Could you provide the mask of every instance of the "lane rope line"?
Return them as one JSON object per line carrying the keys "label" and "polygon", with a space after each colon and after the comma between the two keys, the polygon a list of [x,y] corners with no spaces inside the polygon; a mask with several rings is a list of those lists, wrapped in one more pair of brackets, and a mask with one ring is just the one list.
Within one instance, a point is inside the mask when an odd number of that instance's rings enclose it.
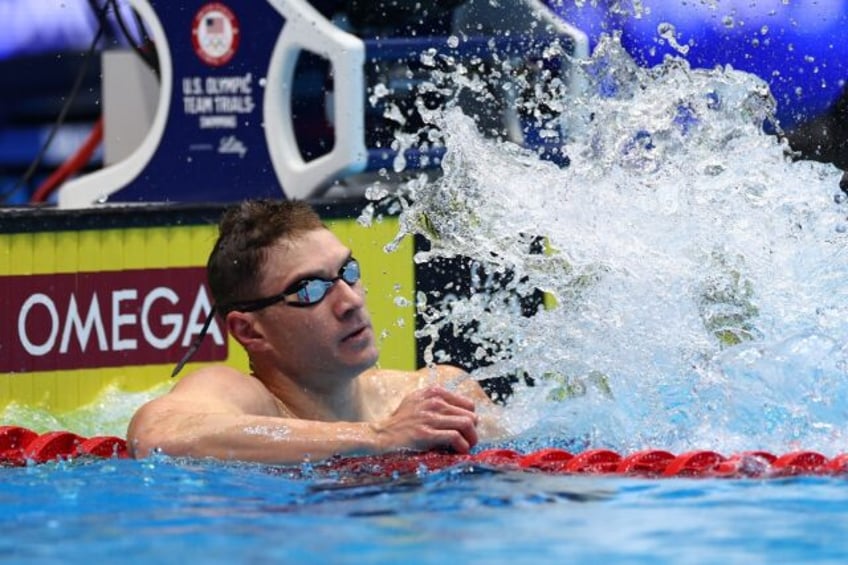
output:
{"label": "lane rope line", "polygon": [[[511,449],[490,449],[466,455],[437,451],[417,453],[403,452],[372,456],[340,457],[316,464],[317,468],[335,473],[392,476],[441,470],[452,466],[469,465],[505,470],[567,474],[622,475],[642,477],[772,478],[802,475],[848,475],[848,452],[829,458],[819,452],[799,450],[778,455],[765,451],[746,451],[726,456],[711,450],[695,450],[676,455],[666,450],[649,449],[623,455],[609,449],[590,449],[576,454],[556,448],[547,448],[525,454]],[[96,436],[87,438],[68,431],[52,431],[41,434],[21,426],[0,426],[0,467],[12,467],[85,457],[110,458],[129,458],[126,441],[117,436]]]}

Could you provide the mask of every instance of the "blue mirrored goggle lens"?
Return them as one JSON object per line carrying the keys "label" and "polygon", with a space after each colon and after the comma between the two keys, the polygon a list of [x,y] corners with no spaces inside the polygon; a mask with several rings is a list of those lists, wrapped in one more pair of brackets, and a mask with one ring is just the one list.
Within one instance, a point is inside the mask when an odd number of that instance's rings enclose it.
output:
{"label": "blue mirrored goggle lens", "polygon": [[354,284],[360,280],[361,276],[359,263],[355,260],[351,259],[343,266],[340,272],[340,278],[350,285]]}
{"label": "blue mirrored goggle lens", "polygon": [[314,304],[323,299],[329,289],[335,282],[319,279],[312,279],[310,280],[302,281],[301,286],[294,295],[295,299],[294,302],[302,304]]}
{"label": "blue mirrored goggle lens", "polygon": [[290,294],[295,298],[288,304],[301,305],[312,305],[321,301],[336,281],[340,279],[351,286],[360,280],[361,276],[359,264],[356,260],[352,259],[346,262],[335,279],[329,280],[317,278],[304,280],[297,284],[298,288]]}

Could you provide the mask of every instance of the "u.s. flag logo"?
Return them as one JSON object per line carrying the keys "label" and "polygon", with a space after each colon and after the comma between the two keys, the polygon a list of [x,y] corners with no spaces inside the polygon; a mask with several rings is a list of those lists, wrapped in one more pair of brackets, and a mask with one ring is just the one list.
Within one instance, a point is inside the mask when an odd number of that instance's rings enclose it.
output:
{"label": "u.s. flag logo", "polygon": [[219,2],[207,3],[199,9],[193,20],[192,29],[192,41],[195,52],[202,61],[209,65],[217,67],[227,64],[235,54],[240,40],[240,31],[237,18],[230,8]]}

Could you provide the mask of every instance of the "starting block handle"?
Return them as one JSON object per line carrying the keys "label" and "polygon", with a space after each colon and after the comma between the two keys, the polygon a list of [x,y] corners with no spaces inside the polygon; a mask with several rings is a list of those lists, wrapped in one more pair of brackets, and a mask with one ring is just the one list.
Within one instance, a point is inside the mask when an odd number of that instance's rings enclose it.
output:
{"label": "starting block handle", "polygon": [[[345,32],[334,25],[308,3],[302,0],[269,0],[270,4],[282,14],[286,21],[282,32],[273,50],[269,65],[263,111],[266,139],[273,166],[287,196],[294,199],[306,199],[320,196],[332,180],[347,174],[360,172],[366,168],[368,154],[365,144],[363,107],[365,92],[363,69],[365,57],[365,44],[357,37]],[[291,111],[291,98],[294,73],[299,54],[303,50],[308,50],[329,60],[333,69],[334,85],[331,104],[335,134],[335,144],[330,152],[307,162],[301,156],[295,135]]]}
{"label": "starting block handle", "polygon": [[134,8],[145,23],[157,48],[160,71],[160,94],[154,119],[141,144],[128,159],[79,178],[70,180],[62,185],[58,191],[58,208],[71,209],[87,208],[98,202],[106,201],[108,197],[139,175],[155,153],[158,145],[166,129],[168,111],[172,95],[174,74],[171,51],[163,25],[148,0],[129,0],[129,4]]}

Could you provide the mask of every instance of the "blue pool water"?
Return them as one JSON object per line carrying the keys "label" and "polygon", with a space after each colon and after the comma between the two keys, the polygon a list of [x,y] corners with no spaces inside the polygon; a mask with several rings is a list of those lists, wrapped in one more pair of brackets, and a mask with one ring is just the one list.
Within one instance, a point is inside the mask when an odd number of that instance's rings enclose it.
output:
{"label": "blue pool water", "polygon": [[848,557],[848,492],[844,478],[806,477],[764,480],[664,479],[555,475],[524,472],[494,472],[483,468],[457,467],[419,476],[342,482],[319,478],[304,479],[278,468],[193,461],[96,460],[0,470],[0,561],[7,563],[157,562],[300,563],[531,563],[558,562],[591,563],[689,563],[844,562]]}
{"label": "blue pool water", "polygon": [[[406,296],[430,322],[421,339],[434,338],[426,356],[437,362],[458,362],[437,341],[438,332],[463,334],[476,346],[477,378],[524,373],[537,385],[516,390],[503,415],[503,424],[530,449],[558,446],[574,437],[587,447],[608,447],[623,453],[644,449],[740,451],[764,448],[778,454],[808,448],[829,456],[848,451],[848,259],[848,196],[839,190],[840,172],[830,165],[790,160],[785,147],[762,131],[776,107],[764,80],[729,68],[696,70],[676,59],[649,70],[638,67],[615,39],[604,39],[592,59],[580,65],[589,92],[566,102],[555,91],[538,93],[525,107],[527,116],[539,116],[541,131],[564,136],[570,163],[565,169],[509,144],[482,138],[470,118],[455,107],[426,116],[433,144],[445,144],[444,176],[435,182],[416,181],[363,213],[363,223],[378,221],[382,212],[400,213],[403,234],[427,236],[433,246],[415,261],[469,256],[478,265],[472,295]],[[159,459],[147,461],[103,460],[0,469],[0,560],[15,563],[135,562],[344,563],[686,563],[847,562],[848,494],[846,478],[809,476],[777,479],[657,479],[502,472],[462,467],[389,480],[301,477],[298,469]],[[123,433],[124,422],[140,399],[125,395],[116,427],[107,413],[81,434]],[[514,296],[545,290],[559,304],[528,317]],[[548,254],[533,252],[529,240],[546,242]],[[508,271],[506,288],[485,286]],[[15,415],[9,423],[31,426],[33,421]],[[563,115],[546,122],[552,108]]]}

